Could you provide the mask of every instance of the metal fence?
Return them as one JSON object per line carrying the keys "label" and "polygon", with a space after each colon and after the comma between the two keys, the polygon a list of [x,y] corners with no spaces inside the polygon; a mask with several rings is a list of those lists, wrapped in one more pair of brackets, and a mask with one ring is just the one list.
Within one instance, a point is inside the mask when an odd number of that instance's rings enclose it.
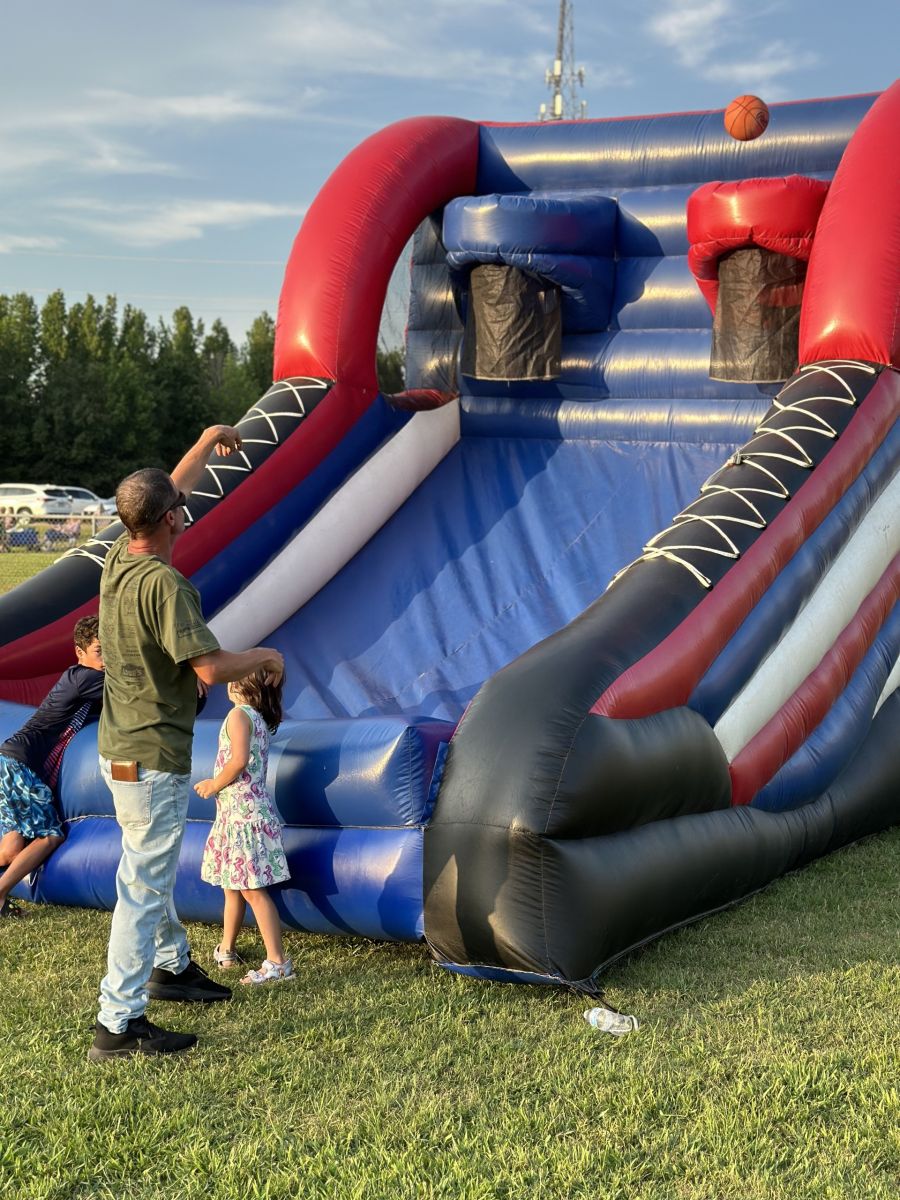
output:
{"label": "metal fence", "polygon": [[7,514],[0,516],[0,593],[6,592],[52,562],[71,548],[83,544],[118,518],[113,515],[45,517]]}

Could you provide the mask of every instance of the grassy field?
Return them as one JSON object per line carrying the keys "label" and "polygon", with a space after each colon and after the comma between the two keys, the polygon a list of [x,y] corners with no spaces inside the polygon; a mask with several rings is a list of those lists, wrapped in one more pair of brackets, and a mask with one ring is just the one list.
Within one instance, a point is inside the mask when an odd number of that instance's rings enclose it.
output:
{"label": "grassy field", "polygon": [[[67,547],[64,543],[48,551],[34,551],[18,548],[14,548],[0,554],[0,594],[10,590],[41,570],[49,566],[64,553]],[[79,544],[87,541],[94,531],[90,521],[84,521],[79,539]],[[39,538],[42,538],[48,523],[36,520],[33,526]]]}
{"label": "grassy field", "polygon": [[[614,969],[607,978],[608,1002],[640,1017],[641,1029],[619,1041],[591,1030],[580,1017],[586,1002],[562,991],[475,983],[435,968],[423,948],[289,934],[286,942],[300,973],[298,982],[206,1008],[153,1004],[152,1020],[201,1034],[199,1047],[181,1058],[91,1065],[86,1060],[110,919],[106,913],[28,906],[26,919],[0,923],[0,1196],[24,1200],[273,1200],[287,1197],[351,1200],[520,1200],[896,1200],[900,1192],[900,946],[897,877],[900,829],[825,859],[729,912],[671,935]],[[0,556],[0,592],[48,564],[51,556],[18,552]],[[197,925],[190,930],[197,958],[208,965],[218,931]],[[243,949],[261,958],[254,934],[248,930]]]}
{"label": "grassy field", "polygon": [[0,554],[0,594],[10,590],[42,569],[50,565],[59,555],[43,552],[34,552],[22,550],[15,550]]}
{"label": "grassy field", "polygon": [[[607,978],[607,1000],[639,1017],[642,1028],[619,1041],[591,1030],[582,1019],[583,999],[556,990],[475,983],[435,968],[423,948],[288,934],[300,980],[211,1007],[151,1004],[151,1019],[202,1035],[198,1048],[176,1059],[90,1064],[85,1060],[110,919],[106,913],[28,906],[26,918],[0,927],[0,1036],[5,1102],[0,1108],[0,1194],[22,1200],[272,1200],[276,1198],[583,1198],[587,1200],[895,1200],[900,1192],[900,991],[897,872],[900,832],[895,830],[833,855],[732,910],[669,936],[616,968]],[[218,931],[195,925],[190,931],[197,959],[208,964]],[[246,954],[261,958],[253,930],[242,944]]]}

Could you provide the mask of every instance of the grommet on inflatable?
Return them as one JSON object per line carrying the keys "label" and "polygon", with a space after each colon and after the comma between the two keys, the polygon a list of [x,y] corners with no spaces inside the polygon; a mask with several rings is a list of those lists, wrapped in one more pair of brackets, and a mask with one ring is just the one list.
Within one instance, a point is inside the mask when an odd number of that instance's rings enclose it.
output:
{"label": "grommet on inflatable", "polygon": [[[735,142],[716,112],[521,126],[414,117],[371,136],[337,168],[308,212],[289,257],[279,310],[274,388],[243,418],[243,470],[208,469],[174,562],[199,587],[212,628],[228,647],[275,644],[288,662],[287,720],[272,747],[269,785],[284,822],[291,881],[273,892],[285,922],[298,929],[426,941],[443,966],[480,977],[568,985],[590,992],[609,963],[660,934],[740,900],[792,869],[897,821],[900,811],[900,519],[900,330],[894,321],[900,299],[900,83],[879,94],[771,106],[766,136]],[[76,550],[0,601],[0,733],[16,728],[65,665],[73,619],[94,607],[109,535]],[[20,895],[52,902],[111,907],[119,835],[97,767],[94,729],[72,739],[58,785],[69,837]],[[415,232],[405,394],[380,395],[373,370],[380,312],[393,266]],[[218,919],[219,895],[198,877],[212,806],[194,797],[174,898],[186,919]],[[208,775],[222,705],[213,700],[196,728],[195,776]]]}

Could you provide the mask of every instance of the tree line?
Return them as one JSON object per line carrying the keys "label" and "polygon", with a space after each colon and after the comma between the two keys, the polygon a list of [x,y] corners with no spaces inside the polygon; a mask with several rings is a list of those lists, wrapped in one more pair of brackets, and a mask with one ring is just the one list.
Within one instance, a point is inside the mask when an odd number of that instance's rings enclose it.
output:
{"label": "tree line", "polygon": [[[101,302],[89,295],[84,301],[67,305],[62,291],[51,293],[40,308],[28,294],[0,295],[0,426],[4,433],[0,480],[78,485],[109,496],[122,476],[145,465],[170,469],[203,427],[214,422],[237,422],[272,383],[275,322],[265,311],[253,321],[242,344],[236,346],[222,320],[214,319],[208,331],[186,306],[176,308],[170,322],[152,322],[142,310],[126,304],[120,312],[114,295]],[[378,352],[379,381],[384,391],[402,390],[402,351],[395,349]]]}

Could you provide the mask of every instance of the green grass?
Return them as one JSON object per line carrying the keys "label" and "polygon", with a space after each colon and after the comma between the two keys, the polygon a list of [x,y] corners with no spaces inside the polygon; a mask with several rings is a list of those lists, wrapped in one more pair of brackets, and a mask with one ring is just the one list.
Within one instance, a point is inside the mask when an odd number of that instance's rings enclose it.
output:
{"label": "green grass", "polygon": [[12,589],[55,561],[63,551],[52,553],[27,551],[17,549],[0,554],[0,594]]}
{"label": "green grass", "polygon": [[[107,913],[33,906],[24,920],[0,927],[0,1035],[5,1103],[0,1106],[0,1194],[23,1200],[271,1200],[275,1198],[583,1198],[587,1200],[895,1200],[900,1192],[900,1073],[897,872],[900,833],[897,829],[833,855],[728,912],[668,936],[614,969],[606,978],[608,1001],[639,1016],[641,1029],[619,1041],[591,1030],[581,1018],[584,1000],[558,990],[478,983],[435,968],[422,947],[287,934],[299,981],[238,995],[229,1006],[150,1005],[153,1020],[201,1034],[198,1048],[176,1059],[90,1064],[85,1059],[109,924]],[[196,924],[189,930],[198,960],[209,963],[218,930]],[[244,952],[261,958],[254,931],[243,938]]]}
{"label": "green grass", "polygon": [[[895,1200],[900,1193],[900,985],[897,882],[900,829],[835,854],[734,909],[663,939],[608,973],[607,999],[640,1018],[640,1031],[618,1041],[590,1029],[581,1018],[584,1000],[553,990],[476,983],[435,968],[422,948],[288,934],[286,940],[299,971],[299,981],[208,1008],[153,1004],[151,1018],[202,1035],[197,1049],[180,1058],[91,1065],[86,1060],[109,927],[108,914],[33,906],[24,921],[0,924],[0,1196],[28,1200],[266,1200],[333,1197],[343,1200],[495,1200]],[[17,552],[0,556],[0,592],[49,564],[51,555]],[[209,962],[218,931],[192,925],[191,939],[199,961]],[[262,957],[250,930],[243,949]]]}
{"label": "green grass", "polygon": [[[49,551],[32,551],[15,548],[0,554],[0,595],[11,590],[18,585],[50,565],[63,555],[67,548],[64,544]],[[86,522],[82,527],[82,535],[79,539],[79,545],[88,540],[92,532],[91,525]],[[47,523],[36,520],[34,525],[39,537],[43,535]]]}

